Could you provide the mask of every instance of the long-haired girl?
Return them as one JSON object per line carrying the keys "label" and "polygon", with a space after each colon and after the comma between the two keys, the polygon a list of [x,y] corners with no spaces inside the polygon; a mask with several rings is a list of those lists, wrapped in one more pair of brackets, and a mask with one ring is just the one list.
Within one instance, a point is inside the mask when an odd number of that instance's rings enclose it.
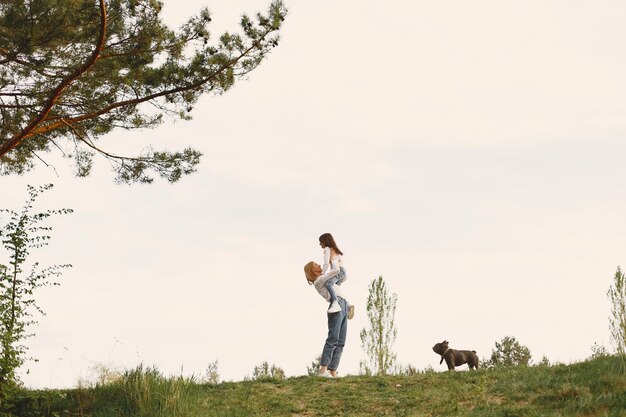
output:
{"label": "long-haired girl", "polygon": [[[343,265],[343,253],[338,247],[333,236],[329,233],[324,233],[319,238],[320,245],[323,249],[323,258],[322,273],[337,271],[335,275],[326,281],[325,286],[330,295],[330,306],[327,313],[334,313],[342,310],[337,300],[337,297],[333,288],[334,284],[341,286],[347,279],[346,271]],[[348,316],[351,320],[354,314],[354,306],[348,302]]]}

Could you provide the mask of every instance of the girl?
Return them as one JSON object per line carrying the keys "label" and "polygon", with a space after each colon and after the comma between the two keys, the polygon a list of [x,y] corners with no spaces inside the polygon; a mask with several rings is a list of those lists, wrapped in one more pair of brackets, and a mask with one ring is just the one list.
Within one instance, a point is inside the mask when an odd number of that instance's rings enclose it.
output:
{"label": "girl", "polygon": [[[331,271],[338,271],[334,276],[326,281],[325,286],[330,296],[330,306],[327,313],[335,313],[341,311],[333,286],[336,284],[339,286],[347,279],[345,268],[343,266],[342,252],[338,247],[333,237],[330,233],[324,233],[319,238],[320,245],[323,249],[323,259],[322,274],[326,274],[330,266]],[[351,320],[354,314],[354,306],[348,302],[348,316]]]}

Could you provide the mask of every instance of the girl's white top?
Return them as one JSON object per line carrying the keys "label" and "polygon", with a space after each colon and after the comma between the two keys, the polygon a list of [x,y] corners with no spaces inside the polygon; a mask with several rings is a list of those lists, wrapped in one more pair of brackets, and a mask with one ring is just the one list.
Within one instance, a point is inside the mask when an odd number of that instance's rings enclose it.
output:
{"label": "girl's white top", "polygon": [[343,265],[342,255],[336,254],[331,257],[331,251],[330,247],[324,247],[323,250],[323,256],[324,256],[322,268],[322,274],[325,274],[328,270],[329,266],[334,270],[339,270]]}

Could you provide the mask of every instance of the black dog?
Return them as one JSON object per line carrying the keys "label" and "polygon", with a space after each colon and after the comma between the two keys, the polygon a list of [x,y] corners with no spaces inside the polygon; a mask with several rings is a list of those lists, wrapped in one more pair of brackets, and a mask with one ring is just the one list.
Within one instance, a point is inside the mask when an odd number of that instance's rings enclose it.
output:
{"label": "black dog", "polygon": [[467,363],[470,369],[478,369],[479,365],[479,360],[476,351],[462,350],[455,350],[448,347],[448,341],[445,341],[435,344],[432,349],[437,354],[441,355],[440,365],[445,360],[449,370],[454,371],[456,366],[460,366]]}

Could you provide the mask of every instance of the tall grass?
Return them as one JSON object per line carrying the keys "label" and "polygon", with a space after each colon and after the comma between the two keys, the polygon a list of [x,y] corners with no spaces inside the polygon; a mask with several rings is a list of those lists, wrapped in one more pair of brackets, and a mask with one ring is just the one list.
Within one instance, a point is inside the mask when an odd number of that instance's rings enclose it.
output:
{"label": "tall grass", "polygon": [[174,417],[178,416],[193,417],[202,415],[205,395],[203,387],[195,382],[195,378],[175,377],[167,377],[163,375],[155,368],[146,368],[140,366],[135,369],[127,372],[119,379],[109,384],[95,387],[90,391],[86,390],[93,398],[91,407],[93,417],[118,417],[122,416],[143,417]]}

